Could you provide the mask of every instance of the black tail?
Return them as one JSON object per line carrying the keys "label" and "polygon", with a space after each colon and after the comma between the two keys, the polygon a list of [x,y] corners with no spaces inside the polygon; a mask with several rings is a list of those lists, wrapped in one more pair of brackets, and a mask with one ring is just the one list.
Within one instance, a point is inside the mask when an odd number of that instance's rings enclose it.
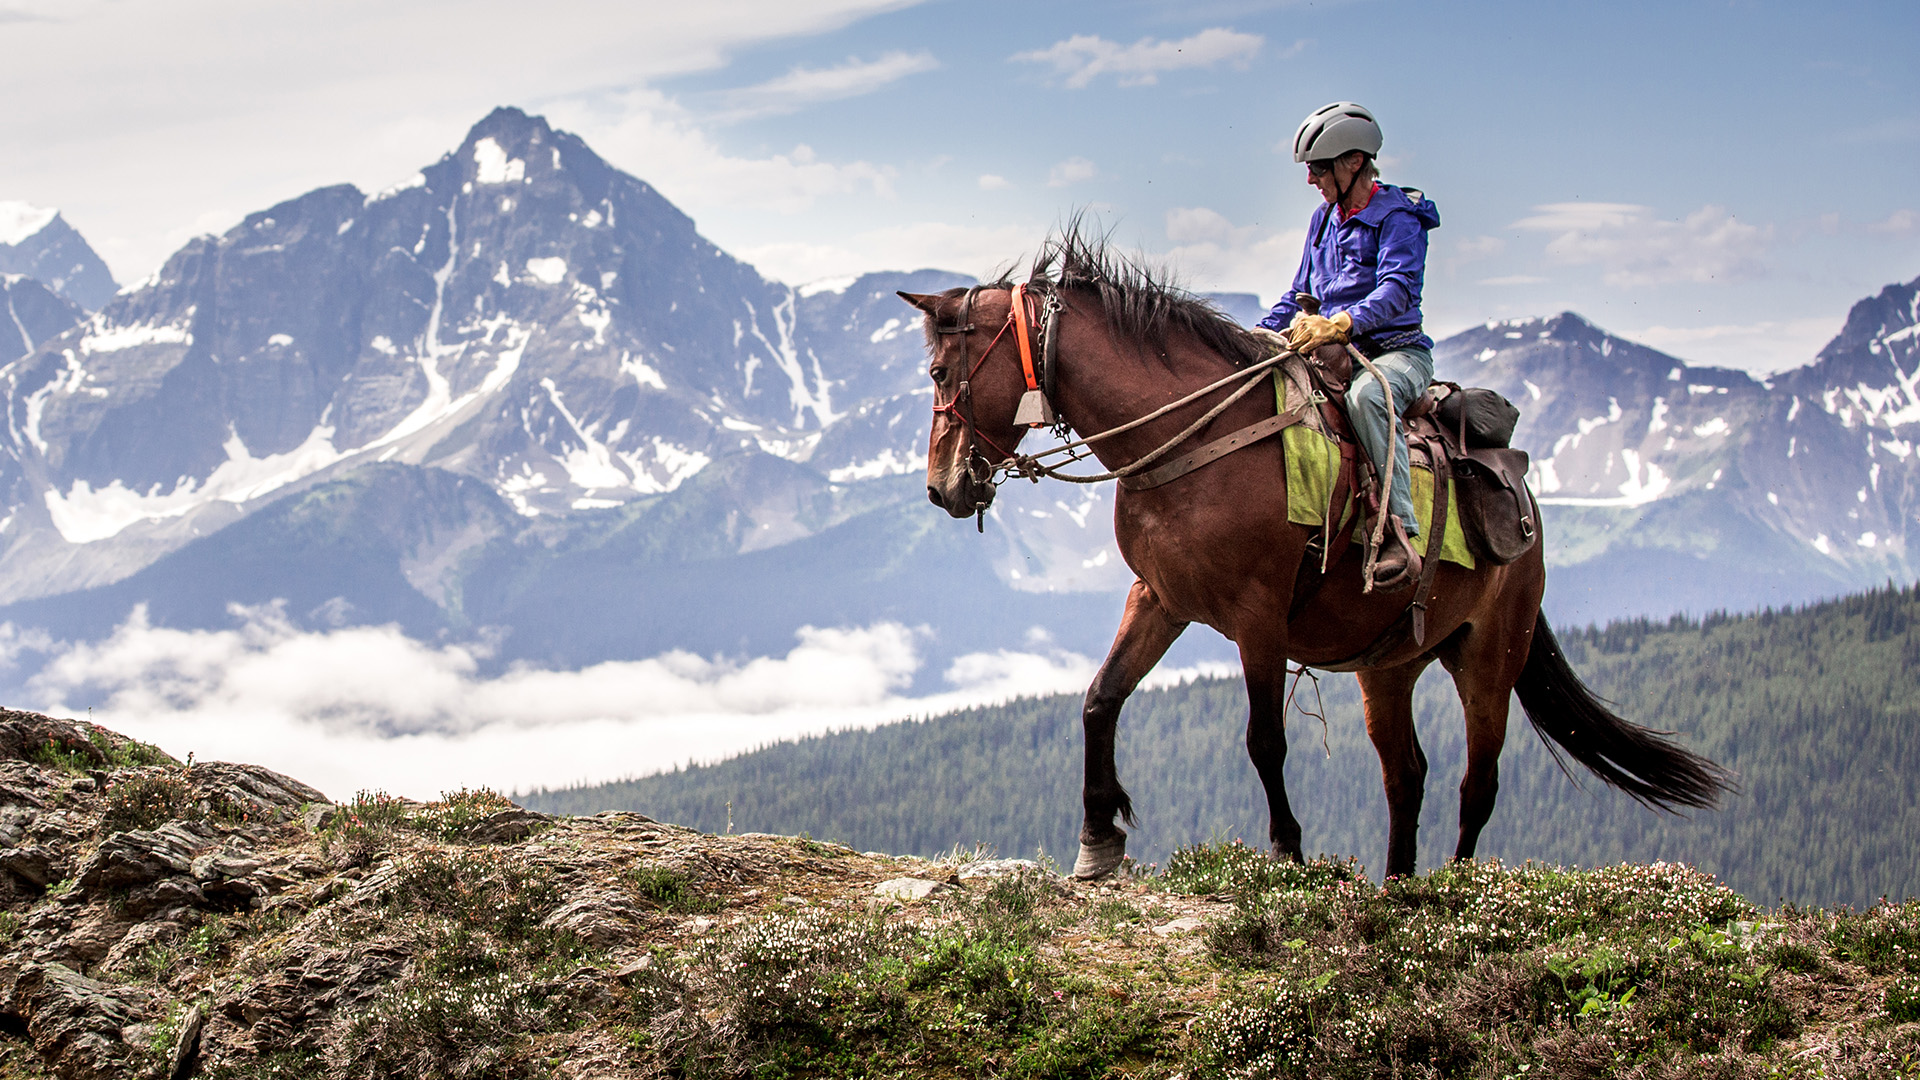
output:
{"label": "black tail", "polygon": [[1647,806],[1669,811],[1682,807],[1713,807],[1721,795],[1735,787],[1721,766],[1613,713],[1571,670],[1543,613],[1538,613],[1528,658],[1515,689],[1528,718],[1564,770],[1563,750],[1607,782]]}

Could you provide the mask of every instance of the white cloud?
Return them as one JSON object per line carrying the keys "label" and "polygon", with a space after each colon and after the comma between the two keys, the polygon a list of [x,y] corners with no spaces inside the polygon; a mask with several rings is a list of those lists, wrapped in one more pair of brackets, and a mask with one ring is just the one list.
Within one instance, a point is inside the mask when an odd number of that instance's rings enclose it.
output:
{"label": "white cloud", "polygon": [[1900,209],[1893,212],[1884,220],[1866,226],[1870,231],[1901,236],[1908,236],[1920,231],[1920,215],[1910,209]]}
{"label": "white cloud", "polygon": [[840,65],[824,68],[795,67],[786,74],[756,85],[738,89],[722,95],[729,105],[722,118],[733,119],[790,113],[815,103],[855,97],[876,91],[904,77],[936,69],[941,65],[930,53],[924,50],[914,53],[892,51],[871,62],[851,59]]}
{"label": "white cloud", "polygon": [[978,177],[977,184],[978,188],[983,191],[1006,190],[1013,186],[1007,179],[1002,176],[994,174],[983,174]]}
{"label": "white cloud", "polygon": [[808,145],[799,145],[786,152],[758,158],[729,155],[693,123],[682,107],[656,90],[640,89],[590,100],[580,98],[558,103],[545,110],[551,122],[579,135],[615,166],[647,180],[677,206],[697,216],[702,210],[754,208],[792,215],[808,209],[823,197],[866,193],[892,199],[896,169],[863,161],[839,163],[821,160]]}
{"label": "white cloud", "polygon": [[1304,229],[1268,230],[1258,226],[1239,226],[1209,207],[1176,208],[1167,212],[1165,231],[1171,247],[1155,256],[1173,266],[1195,289],[1252,292],[1274,302],[1291,286],[1305,240]]}
{"label": "white cloud", "polygon": [[[1182,69],[1211,67],[1223,63],[1244,68],[1265,42],[1263,37],[1222,28],[1209,28],[1183,40],[1169,41],[1146,38],[1127,46],[1092,35],[1075,35],[1044,49],[1014,54],[1013,60],[1050,64],[1069,88],[1084,88],[1100,75],[1113,75],[1121,86],[1156,84],[1160,73]],[[1291,56],[1305,45],[1298,43],[1286,53]]]}
{"label": "white cloud", "polygon": [[1549,282],[1548,278],[1536,275],[1517,274],[1491,277],[1478,280],[1477,284],[1485,286],[1513,286],[1539,284]]}
{"label": "white cloud", "polygon": [[1765,259],[1773,239],[1772,226],[1758,227],[1740,221],[1722,207],[1707,204],[1678,222],[1654,219],[1650,208],[1635,204],[1574,202],[1537,206],[1535,214],[1515,222],[1514,227],[1555,234],[1544,249],[1553,260],[1572,265],[1599,265],[1606,284],[1625,287],[1690,282],[1736,281],[1765,275]]}
{"label": "white cloud", "polygon": [[[235,610],[241,624],[231,630],[185,631],[153,627],[140,610],[102,642],[52,647],[52,657],[26,685],[34,708],[73,716],[92,704],[94,720],[183,756],[259,763],[312,783],[337,799],[371,787],[422,798],[474,783],[505,789],[613,779],[726,756],[801,734],[872,725],[1026,695],[1083,690],[1095,668],[1091,659],[1057,649],[1041,634],[1021,649],[958,657],[943,675],[951,690],[921,697],[906,692],[920,666],[919,633],[889,622],[856,629],[803,628],[786,656],[722,661],[677,651],[644,660],[601,663],[575,672],[515,667],[493,677],[481,673],[485,646],[415,642],[390,625],[301,633],[273,607]],[[12,628],[0,628],[0,643],[17,641]],[[44,640],[27,646],[46,653]]]}
{"label": "white cloud", "polygon": [[1828,316],[1758,322],[1750,324],[1724,324],[1704,326],[1650,326],[1639,330],[1622,331],[1622,335],[1697,364],[1742,369],[1761,376],[1811,363],[1820,349],[1839,332],[1845,319],[1840,313]]}
{"label": "white cloud", "polygon": [[1097,168],[1093,162],[1083,157],[1075,156],[1057,163],[1050,170],[1046,186],[1058,188],[1089,180],[1097,175]]}
{"label": "white cloud", "polygon": [[374,191],[451,149],[469,126],[498,104],[517,104],[537,113],[557,101],[724,66],[735,52],[756,43],[823,33],[914,0],[716,0],[694,4],[634,4],[605,0],[553,0],[533,19],[513,0],[472,0],[455,8],[422,0],[331,0],[325,5],[253,4],[240,19],[229,0],[171,0],[163,4],[127,4],[108,0],[7,0],[9,9],[46,13],[47,21],[6,23],[0,97],[17,105],[0,114],[0,144],[35,150],[8,158],[5,197],[59,206],[126,281],[146,274],[173,250],[180,229],[220,207],[262,208],[319,186],[347,181]]}
{"label": "white cloud", "polygon": [[1008,265],[1025,266],[1026,257],[1046,234],[1045,226],[1034,222],[972,227],[930,220],[865,231],[825,242],[789,241],[739,247],[734,253],[777,281],[797,282],[859,274],[882,269],[907,270],[929,268],[953,270],[986,278]]}

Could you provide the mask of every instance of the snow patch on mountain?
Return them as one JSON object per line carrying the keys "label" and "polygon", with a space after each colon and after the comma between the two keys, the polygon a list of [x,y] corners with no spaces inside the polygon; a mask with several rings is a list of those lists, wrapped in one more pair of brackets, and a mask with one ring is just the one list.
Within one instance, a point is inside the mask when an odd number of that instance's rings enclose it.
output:
{"label": "snow patch on mountain", "polygon": [[131,491],[118,478],[96,491],[86,480],[77,480],[66,494],[50,489],[43,496],[54,526],[69,543],[87,544],[111,538],[136,523],[180,517],[218,500],[239,504],[256,499],[345,458],[331,443],[335,428],[323,426],[315,428],[299,446],[285,453],[254,458],[239,435],[231,430],[223,446],[228,456],[206,479],[182,478],[170,492],[162,493],[157,485],[145,494]]}
{"label": "snow patch on mountain", "polygon": [[39,208],[20,201],[0,201],[0,245],[17,245],[37,234],[57,216],[59,210],[52,208]]}

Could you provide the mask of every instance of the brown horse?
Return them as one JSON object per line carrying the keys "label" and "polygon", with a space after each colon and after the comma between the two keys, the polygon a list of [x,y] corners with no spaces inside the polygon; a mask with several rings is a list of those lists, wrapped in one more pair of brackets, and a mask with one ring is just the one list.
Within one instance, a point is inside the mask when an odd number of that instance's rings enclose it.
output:
{"label": "brown horse", "polygon": [[[1284,687],[1289,662],[1358,672],[1368,733],[1379,754],[1390,813],[1386,875],[1412,874],[1427,763],[1415,732],[1411,695],[1419,675],[1437,658],[1453,678],[1466,715],[1467,755],[1455,858],[1470,858],[1494,805],[1511,692],[1557,756],[1563,751],[1644,804],[1662,809],[1712,806],[1729,781],[1715,764],[1611,713],[1571,672],[1539,608],[1546,577],[1539,543],[1513,564],[1468,569],[1448,562],[1437,569],[1427,601],[1425,646],[1408,640],[1382,654],[1375,645],[1407,608],[1409,593],[1363,593],[1358,543],[1318,583],[1319,565],[1304,558],[1314,529],[1288,523],[1282,441],[1270,437],[1149,490],[1118,490],[1115,508],[1116,545],[1136,575],[1113,646],[1086,695],[1083,713],[1086,750],[1078,877],[1103,877],[1122,862],[1126,836],[1114,819],[1135,822],[1115,765],[1116,724],[1124,701],[1190,623],[1205,623],[1238,644],[1249,702],[1246,748],[1267,792],[1273,854],[1299,860],[1303,838],[1284,789]],[[1028,288],[1057,306],[1056,355],[1045,395],[1062,420],[1083,436],[1120,427],[1243,369],[1273,351],[1213,308],[1072,230],[1045,245],[1030,270]],[[1034,381],[1018,343],[1025,335],[1035,356],[1038,313],[1014,320],[1011,281],[933,295],[900,294],[925,316],[935,394],[927,473],[929,499],[957,518],[980,513],[992,499],[996,465],[1004,469],[1029,427],[1015,424],[1016,409]],[[1173,441],[1225,395],[1222,391],[1094,444],[1094,454],[1111,471]],[[1276,415],[1271,390],[1242,397],[1176,447],[1180,453]]]}

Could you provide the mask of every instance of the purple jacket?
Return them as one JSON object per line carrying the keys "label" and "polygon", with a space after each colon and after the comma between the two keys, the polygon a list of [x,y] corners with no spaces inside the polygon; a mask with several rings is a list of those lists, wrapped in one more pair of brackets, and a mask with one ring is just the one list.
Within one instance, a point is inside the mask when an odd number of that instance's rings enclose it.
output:
{"label": "purple jacket", "polygon": [[[1292,286],[1259,326],[1283,331],[1300,308],[1294,303],[1295,294],[1305,292],[1320,299],[1323,316],[1348,311],[1353,321],[1353,336],[1381,339],[1421,329],[1420,303],[1427,249],[1427,231],[1439,226],[1438,208],[1419,191],[1381,184],[1366,207],[1344,223],[1325,221],[1333,207],[1323,201],[1309,222],[1307,246]],[[1422,333],[1417,344],[1431,350],[1432,340]]]}

